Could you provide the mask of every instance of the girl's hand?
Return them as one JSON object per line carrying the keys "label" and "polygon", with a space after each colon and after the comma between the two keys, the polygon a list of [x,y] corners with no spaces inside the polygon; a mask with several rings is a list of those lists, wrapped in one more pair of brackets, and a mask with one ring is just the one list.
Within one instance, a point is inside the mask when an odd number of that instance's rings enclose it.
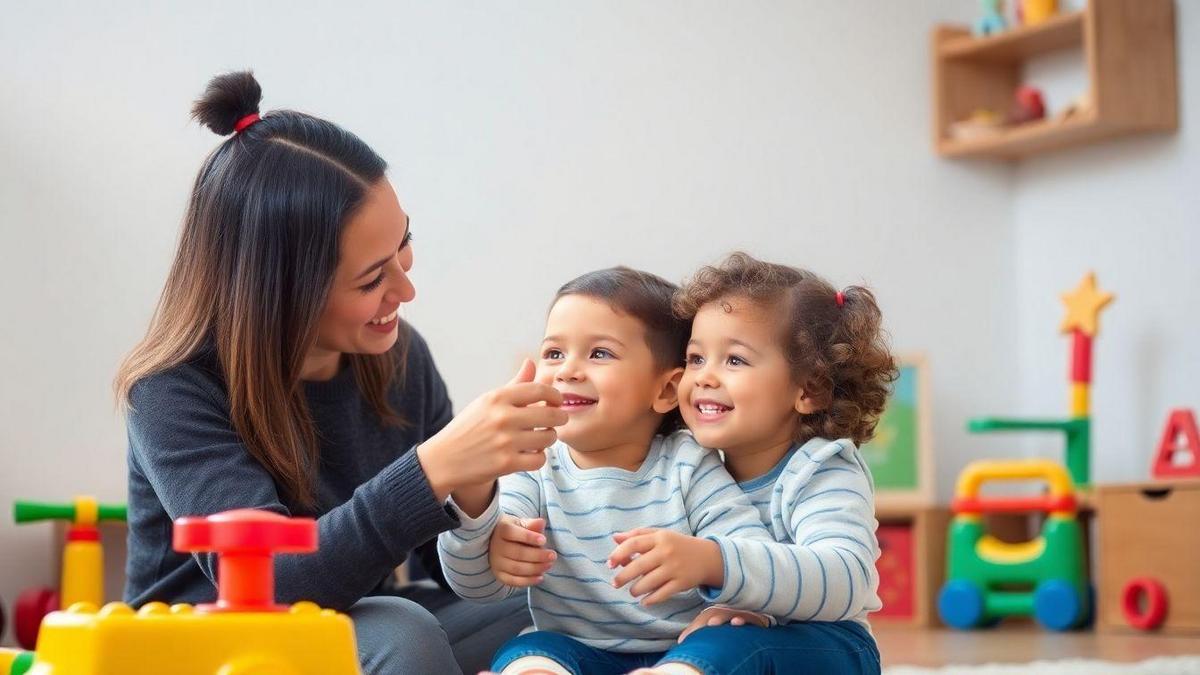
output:
{"label": "girl's hand", "polygon": [[641,528],[613,535],[618,545],[608,557],[609,568],[624,567],[613,580],[613,586],[619,588],[637,578],[630,591],[633,596],[642,598],[642,604],[648,606],[670,598],[674,594],[692,589],[700,585],[721,586],[724,582],[724,568],[719,546],[711,540],[701,539],[670,530],[649,528]]}
{"label": "girl's hand", "polygon": [[728,623],[737,626],[749,624],[765,627],[769,627],[771,621],[764,615],[754,612],[733,609],[727,607],[714,606],[704,609],[681,633],[677,642],[682,643],[687,636],[700,628],[708,626],[716,626]]}
{"label": "girl's hand", "polygon": [[554,552],[544,548],[546,541],[544,534],[545,520],[541,518],[519,520],[511,516],[504,515],[500,520],[491,536],[488,555],[490,568],[498,580],[507,586],[526,587],[541,583],[543,576],[552,566],[557,556]]}
{"label": "girl's hand", "polygon": [[543,450],[558,440],[554,427],[566,424],[568,416],[561,408],[562,394],[549,385],[533,382],[534,365],[527,359],[516,377],[506,386],[483,395],[470,404],[437,434],[417,447],[418,458],[437,500],[444,501],[449,494],[457,489],[489,485],[500,476],[519,471],[531,471],[540,468],[546,459]]}

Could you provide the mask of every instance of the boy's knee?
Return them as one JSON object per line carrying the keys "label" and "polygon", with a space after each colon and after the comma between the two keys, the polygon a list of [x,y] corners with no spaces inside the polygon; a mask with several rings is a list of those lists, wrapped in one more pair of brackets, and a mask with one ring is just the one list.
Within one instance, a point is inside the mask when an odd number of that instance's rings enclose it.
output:
{"label": "boy's knee", "polygon": [[409,600],[397,597],[369,597],[361,600],[350,608],[348,613],[354,624],[359,653],[359,660],[365,675],[391,675],[411,673],[444,673],[455,674],[460,672],[445,633],[438,621],[428,610]]}

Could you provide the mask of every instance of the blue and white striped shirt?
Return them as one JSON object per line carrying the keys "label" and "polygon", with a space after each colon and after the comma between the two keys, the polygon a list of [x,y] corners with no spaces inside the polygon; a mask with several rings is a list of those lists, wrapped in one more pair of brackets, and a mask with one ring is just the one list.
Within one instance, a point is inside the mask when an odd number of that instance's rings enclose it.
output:
{"label": "blue and white striped shirt", "polygon": [[522,518],[545,517],[547,548],[557,552],[558,558],[540,585],[529,588],[528,595],[535,628],[566,634],[592,647],[619,652],[663,651],[674,645],[680,632],[708,604],[695,589],[646,608],[624,588],[616,589],[610,584],[618,570],[608,569],[607,558],[615,546],[612,534],[641,527],[657,527],[716,540],[723,550],[734,541],[764,545],[773,541],[753,506],[728,473],[715,452],[700,447],[688,432],[679,432],[655,438],[641,467],[633,472],[613,467],[581,469],[574,463],[566,446],[559,442],[547,450],[547,462],[540,470],[501,477],[498,497],[479,518],[471,519],[460,512],[463,526],[438,537],[443,569],[453,589],[464,598],[485,602],[507,598],[518,589],[500,584],[489,568],[486,548],[501,512]]}
{"label": "blue and white striped shirt", "polygon": [[869,628],[867,614],[882,608],[877,592],[879,580],[875,564],[879,556],[874,507],[874,489],[870,471],[854,443],[847,439],[833,441],[817,438],[791,450],[769,473],[739,484],[774,535],[775,542],[718,540],[726,566],[725,583],[721,589],[702,588],[703,597],[714,603],[767,614],[784,623],[795,621],[830,621],[853,620]]}

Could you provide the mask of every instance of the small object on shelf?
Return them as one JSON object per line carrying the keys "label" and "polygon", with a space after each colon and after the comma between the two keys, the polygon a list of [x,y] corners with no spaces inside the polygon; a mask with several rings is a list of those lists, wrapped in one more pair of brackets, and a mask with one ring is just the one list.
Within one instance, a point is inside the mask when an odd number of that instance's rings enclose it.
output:
{"label": "small object on shelf", "polygon": [[1004,31],[1007,27],[1007,22],[1004,17],[1004,0],[981,0],[983,15],[975,22],[974,33],[979,36],[987,36]]}
{"label": "small object on shelf", "polygon": [[1020,0],[1018,11],[1020,18],[1020,22],[1024,25],[1031,26],[1036,25],[1045,21],[1057,14],[1058,8],[1057,0]]}
{"label": "small object on shelf", "polygon": [[1131,580],[1125,586],[1122,592],[1122,612],[1130,627],[1145,631],[1155,630],[1161,626],[1166,617],[1168,606],[1168,597],[1162,584],[1155,579],[1143,577]]}
{"label": "small object on shelf", "polygon": [[[960,630],[981,627],[1011,616],[1033,616],[1044,628],[1059,631],[1077,627],[1090,617],[1090,598],[1081,525],[1076,517],[1075,494],[1070,476],[1061,464],[1048,460],[972,461],[959,477],[952,506],[955,515],[948,532],[946,581],[938,597],[938,612],[945,623]],[[1029,541],[1011,544],[985,532],[984,514],[1016,511],[1038,512],[1046,516],[1039,536]],[[1048,486],[1049,496],[1018,499],[983,496],[980,489],[985,482],[1041,480]]]}
{"label": "small object on shelf", "polygon": [[1017,125],[1045,118],[1046,112],[1042,93],[1038,88],[1022,84],[1015,92],[1013,106],[1009,116],[1009,123]]}
{"label": "small object on shelf", "polygon": [[928,507],[936,502],[934,486],[935,480],[931,424],[932,412],[929,385],[930,379],[928,362],[924,355],[914,353],[897,355],[899,374],[891,389],[884,411],[877,424],[874,438],[861,446],[860,451],[868,466],[875,482],[877,506],[883,509]]}
{"label": "small object on shelf", "polygon": [[[931,37],[933,113],[932,136],[934,150],[944,157],[1018,160],[1119,136],[1176,131],[1179,125],[1178,67],[1175,0],[1089,0],[1080,10],[1065,11],[1063,1],[1058,3],[1060,11],[1037,25],[1022,25],[982,39],[973,34],[973,25],[935,25]],[[1025,79],[1028,64],[1043,55],[1058,52],[1075,53],[1082,59],[1087,80],[1079,90],[1089,92],[1089,100],[1066,116],[1049,114],[1045,121],[1009,127],[999,131],[960,139],[952,133],[953,126],[979,108],[1009,112],[1015,90]]]}
{"label": "small object on shelf", "polygon": [[[1200,478],[1200,434],[1193,411],[1189,409],[1176,409],[1171,411],[1161,437],[1152,470],[1154,478],[1170,478],[1187,477]],[[1186,463],[1177,463],[1174,459],[1178,456],[1187,456]]]}
{"label": "small object on shelf", "polygon": [[1004,125],[1003,117],[995,111],[983,109],[977,109],[966,119],[953,123],[950,128],[951,137],[960,140],[976,138],[1000,133]]}

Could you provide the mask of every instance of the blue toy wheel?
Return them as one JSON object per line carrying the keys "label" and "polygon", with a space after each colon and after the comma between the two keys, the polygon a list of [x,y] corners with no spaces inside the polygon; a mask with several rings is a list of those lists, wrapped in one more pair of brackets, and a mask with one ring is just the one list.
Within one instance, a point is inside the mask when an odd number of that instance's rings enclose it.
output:
{"label": "blue toy wheel", "polygon": [[1084,599],[1074,584],[1060,579],[1053,579],[1038,584],[1034,594],[1034,615],[1037,621],[1047,629],[1059,631],[1070,629],[1078,624],[1084,613]]}
{"label": "blue toy wheel", "polygon": [[943,621],[949,626],[960,629],[970,629],[978,626],[984,621],[985,599],[983,594],[976,584],[962,579],[956,579],[947,582],[940,591],[938,599],[938,611]]}

